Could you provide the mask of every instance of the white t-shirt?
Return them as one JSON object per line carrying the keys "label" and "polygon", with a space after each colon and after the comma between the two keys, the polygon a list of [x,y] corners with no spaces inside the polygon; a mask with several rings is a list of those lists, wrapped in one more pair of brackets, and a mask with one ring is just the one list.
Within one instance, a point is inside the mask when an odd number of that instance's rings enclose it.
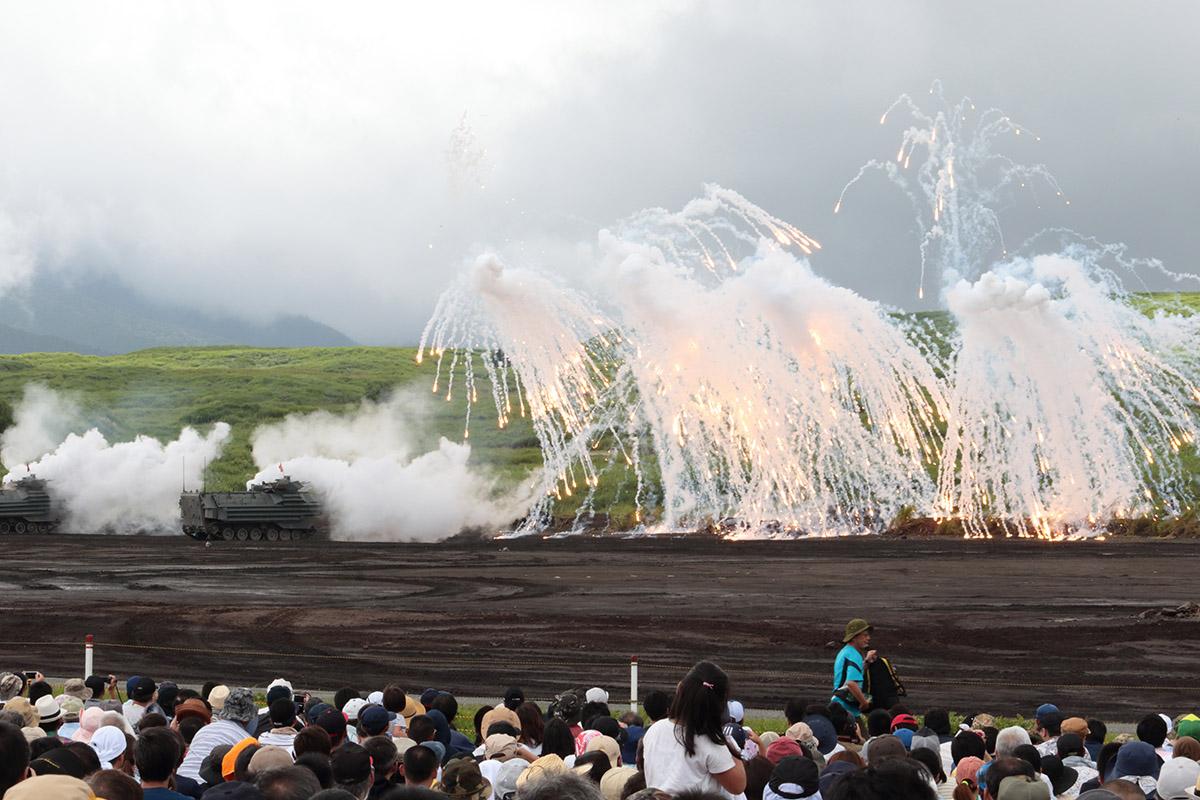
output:
{"label": "white t-shirt", "polygon": [[648,728],[642,740],[643,755],[645,764],[646,786],[660,789],[669,794],[695,788],[708,792],[714,792],[724,797],[731,797],[712,776],[730,770],[735,766],[735,761],[727,746],[715,743],[709,737],[699,736],[694,741],[695,754],[688,757],[683,742],[683,729],[668,719],[661,719]]}

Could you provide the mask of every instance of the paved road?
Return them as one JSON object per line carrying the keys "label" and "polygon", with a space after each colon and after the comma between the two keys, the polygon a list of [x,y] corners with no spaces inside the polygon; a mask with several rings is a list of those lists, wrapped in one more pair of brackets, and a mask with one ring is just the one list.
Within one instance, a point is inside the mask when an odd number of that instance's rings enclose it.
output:
{"label": "paved road", "polygon": [[1045,699],[1085,712],[1129,720],[1146,708],[1175,711],[1193,698],[1194,667],[1200,654],[1200,620],[1139,621],[1135,615],[1147,608],[1177,605],[1196,597],[1193,574],[1200,542],[1128,540],[1055,544],[1021,541],[839,539],[777,542],[726,542],[700,537],[628,539],[605,537],[425,545],[338,543],[222,543],[209,548],[183,537],[58,536],[5,537],[0,590],[0,667],[69,674],[81,671],[83,633],[97,635],[97,670],[262,685],[281,673],[304,685],[373,687],[395,679],[414,692],[435,684],[465,695],[488,696],[515,682],[540,697],[572,685],[601,683],[626,696],[629,655],[640,655],[642,688],[670,688],[694,660],[711,656],[730,672],[737,694],[755,706],[771,707],[794,695],[825,700],[834,641],[848,617],[865,616],[877,626],[876,645],[897,664],[916,709],[939,703],[960,710],[1028,714]]}

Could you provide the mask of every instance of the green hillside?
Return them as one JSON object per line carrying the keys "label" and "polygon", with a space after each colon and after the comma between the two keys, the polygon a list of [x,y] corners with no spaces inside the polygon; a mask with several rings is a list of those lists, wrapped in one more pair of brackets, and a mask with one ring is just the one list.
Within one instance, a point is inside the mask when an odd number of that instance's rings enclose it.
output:
{"label": "green hillside", "polygon": [[[140,433],[171,440],[185,424],[203,429],[220,419],[233,425],[233,437],[222,458],[209,467],[210,486],[228,489],[241,488],[254,473],[248,438],[256,426],[295,413],[320,409],[339,410],[354,406],[365,397],[379,399],[397,386],[429,394],[435,365],[428,361],[418,367],[414,349],[369,347],[269,349],[234,347],[203,348],[158,348],[117,356],[85,356],[63,353],[36,353],[0,357],[0,427],[7,427],[25,384],[35,382],[73,394],[82,405],[88,423],[94,425],[112,441],[127,440]],[[480,416],[470,430],[474,461],[515,479],[540,463],[540,452],[530,426],[519,418],[501,432],[490,418],[490,390],[485,380],[479,383]],[[463,434],[465,411],[463,392],[450,403],[441,398],[413,403],[423,446],[434,447],[440,435],[459,442]]]}

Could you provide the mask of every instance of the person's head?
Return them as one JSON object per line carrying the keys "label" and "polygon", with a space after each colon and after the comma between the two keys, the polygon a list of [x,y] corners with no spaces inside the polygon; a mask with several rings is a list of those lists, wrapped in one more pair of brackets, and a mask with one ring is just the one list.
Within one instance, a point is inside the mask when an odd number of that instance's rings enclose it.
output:
{"label": "person's head", "polygon": [[410,738],[419,743],[434,740],[437,736],[437,727],[432,718],[426,714],[417,714],[409,721],[407,730]]}
{"label": "person's head", "polygon": [[527,781],[518,791],[518,800],[604,800],[598,785],[587,779],[568,771],[547,775],[534,781]]}
{"label": "person's head", "polygon": [[1033,778],[1037,777],[1033,767],[1029,762],[1019,758],[1008,756],[1010,757],[1000,757],[993,761],[987,770],[985,784],[981,788],[988,800],[997,800],[1000,782],[1005,778],[1017,775],[1023,775]]}
{"label": "person's head", "polygon": [[293,726],[296,721],[296,711],[295,702],[289,698],[279,698],[270,703],[269,708],[269,716],[272,726],[278,728],[284,728]]}
{"label": "person's head", "polygon": [[1038,717],[1037,723],[1039,735],[1044,739],[1048,739],[1056,737],[1061,734],[1061,726],[1065,716],[1060,712],[1056,711],[1044,714]]}
{"label": "person's head", "polygon": [[1037,748],[1033,744],[1021,745],[1014,749],[1013,753],[1013,757],[1021,759],[1027,762],[1033,767],[1035,771],[1040,773],[1041,769],[1041,755]]}
{"label": "person's head", "polygon": [[36,704],[37,700],[44,696],[53,696],[53,690],[50,684],[43,680],[31,682],[28,686],[28,698],[31,704]]}
{"label": "person's head", "polygon": [[1060,735],[1056,743],[1056,748],[1057,754],[1060,759],[1064,759],[1073,756],[1086,756],[1086,750],[1084,746],[1083,740],[1079,735],[1070,733]]}
{"label": "person's head", "polygon": [[605,773],[611,769],[613,765],[608,755],[600,750],[593,750],[576,757],[574,764],[574,771],[586,777],[598,786]]}
{"label": "person's head", "polygon": [[875,709],[868,714],[867,721],[867,726],[868,736],[874,737],[884,735],[891,732],[891,722],[892,716],[887,710],[881,709]]}
{"label": "person's head", "polygon": [[1175,741],[1173,747],[1173,756],[1187,758],[1200,762],[1200,741],[1190,736],[1179,736]]}
{"label": "person's head", "polygon": [[399,770],[399,756],[398,749],[390,737],[382,736],[374,736],[363,741],[362,746],[369,756],[377,776],[390,777]]}
{"label": "person's head", "polygon": [[257,717],[257,708],[251,691],[243,686],[229,690],[221,708],[213,714],[216,718],[237,723],[244,727]]}
{"label": "person's head", "polygon": [[335,692],[333,704],[338,710],[343,709],[346,704],[352,699],[362,698],[360,692],[354,688],[344,687]]}
{"label": "person's head", "polygon": [[888,760],[895,759],[903,759],[907,757],[908,752],[901,740],[894,735],[889,734],[873,738],[867,751],[866,760],[871,767],[878,766]]}
{"label": "person's head", "polygon": [[266,800],[308,800],[322,790],[322,786],[312,771],[300,766],[281,766],[266,770],[256,776],[254,783]]}
{"label": "person's head", "polygon": [[557,718],[553,718],[546,723],[544,729],[542,755],[556,754],[564,759],[575,754],[575,743],[570,728],[564,720]]}
{"label": "person's head", "polygon": [[997,758],[1005,758],[1013,755],[1013,752],[1018,746],[1031,743],[1029,734],[1025,729],[1018,726],[1010,726],[999,731],[996,741],[995,753]]}
{"label": "person's head", "polygon": [[865,619],[854,619],[847,623],[842,641],[844,643],[852,645],[859,650],[864,652],[869,649],[873,628]]}
{"label": "person's head", "polygon": [[580,713],[580,720],[584,727],[588,727],[588,723],[593,719],[599,716],[611,716],[610,708],[606,702],[594,701],[589,701],[584,704]]}
{"label": "person's head", "polygon": [[1096,760],[1097,770],[1102,781],[1108,777],[1115,761],[1118,752],[1123,743],[1114,741],[1104,744],[1097,755]]}
{"label": "person's head", "polygon": [[335,785],[348,791],[363,800],[373,783],[374,773],[370,755],[363,746],[348,741],[334,752],[331,759]]}
{"label": "person's head", "polygon": [[793,697],[786,702],[784,709],[785,717],[789,726],[803,720],[808,703],[808,699],[801,697]]}
{"label": "person's head", "polygon": [[196,734],[206,724],[202,718],[193,716],[191,717],[186,717],[178,721],[178,731],[187,745],[190,745]]}
{"label": "person's head", "polygon": [[250,762],[262,746],[255,741],[237,751],[233,761],[233,768],[232,779],[227,776],[227,780],[246,782],[250,782]]}
{"label": "person's head", "polygon": [[143,781],[156,782],[166,782],[182,760],[184,746],[182,739],[177,733],[166,727],[155,727],[141,733],[135,743],[133,751],[134,762]]}
{"label": "person's head", "polygon": [[1191,758],[1174,755],[1162,765],[1157,781],[1156,790],[1159,800],[1192,800],[1191,792],[1200,782],[1200,764]]}
{"label": "person's head", "polygon": [[1166,738],[1168,730],[1166,721],[1159,714],[1150,714],[1143,717],[1138,723],[1136,729],[1137,738],[1142,742],[1146,743],[1155,748],[1161,747]]}
{"label": "person's head", "polygon": [[0,797],[9,788],[13,786],[25,777],[30,763],[30,749],[27,740],[19,727],[6,723],[0,723]]}
{"label": "person's head", "polygon": [[62,748],[64,744],[63,740],[56,736],[49,735],[31,740],[27,740],[29,744],[30,752],[30,759],[31,763],[50,750]]}
{"label": "person's head", "polygon": [[1103,743],[1107,736],[1107,728],[1105,723],[1098,719],[1088,719],[1087,722],[1089,732],[1085,737],[1085,742]]}
{"label": "person's head", "polygon": [[665,692],[658,690],[653,690],[646,695],[643,701],[643,708],[648,718],[653,722],[666,717],[669,711],[671,703],[671,696]]}
{"label": "person's head", "polygon": [[436,775],[439,764],[438,756],[433,749],[419,744],[407,749],[403,756],[402,763],[402,772],[406,783],[410,784],[427,786],[431,784]]}
{"label": "person's head", "polygon": [[1141,741],[1132,741],[1122,745],[1115,758],[1111,777],[1120,778],[1131,776],[1137,778],[1148,776],[1157,778],[1160,768],[1161,760],[1157,755],[1153,746],[1149,743]]}
{"label": "person's head", "polygon": [[939,708],[935,708],[927,711],[924,717],[924,726],[930,729],[940,737],[951,735],[951,728],[949,712],[945,709]]}
{"label": "person's head", "polygon": [[457,700],[451,693],[442,691],[431,702],[430,708],[441,712],[446,719],[448,723],[452,726],[457,715],[459,706]]}
{"label": "person's head", "polygon": [[25,685],[25,680],[23,676],[10,672],[0,673],[0,702],[5,702],[21,694]]}
{"label": "person's head", "polygon": [[294,752],[297,757],[309,752],[318,753],[326,757],[332,753],[332,742],[328,733],[321,727],[314,725],[308,725],[299,731],[293,741]]}
{"label": "person's head", "polygon": [[923,765],[937,784],[944,784],[947,779],[940,756],[938,753],[928,748],[918,748],[910,753],[909,757]]}
{"label": "person's head", "polygon": [[519,739],[522,743],[534,746],[541,744],[545,724],[543,715],[538,705],[533,702],[526,701],[520,704],[515,711],[521,723]]}
{"label": "person's head", "polygon": [[475,740],[476,744],[482,744],[485,737],[481,727],[487,714],[493,710],[494,706],[488,705],[484,705],[478,708],[473,718],[473,726],[475,734]]}
{"label": "person's head", "polygon": [[1120,779],[1105,782],[1103,785],[1104,790],[1112,793],[1120,800],[1145,800],[1147,794],[1141,790],[1138,784],[1128,780]]}
{"label": "person's head", "polygon": [[388,685],[383,689],[382,696],[382,705],[388,711],[399,715],[403,712],[407,702],[407,697],[401,686],[393,683]]}
{"label": "person's head", "polygon": [[724,743],[721,731],[728,700],[729,684],[726,674],[715,664],[703,660],[694,666],[679,684],[668,715],[682,728],[684,748],[689,757],[696,754],[696,738],[705,737],[718,745]]}
{"label": "person's head", "polygon": [[986,756],[984,737],[973,731],[960,731],[951,742],[951,755],[953,763],[957,764],[962,758],[973,756],[982,759]]}
{"label": "person's head", "polygon": [[139,784],[129,775],[119,769],[104,769],[91,774],[86,780],[95,795],[106,800],[142,800],[143,790]]}
{"label": "person's head", "polygon": [[295,765],[311,772],[322,789],[328,789],[334,786],[334,779],[329,755],[312,751],[296,756]]}
{"label": "person's head", "polygon": [[320,712],[315,721],[316,726],[320,727],[328,734],[332,749],[336,750],[346,741],[347,733],[347,721],[345,715],[335,707],[328,707]]}

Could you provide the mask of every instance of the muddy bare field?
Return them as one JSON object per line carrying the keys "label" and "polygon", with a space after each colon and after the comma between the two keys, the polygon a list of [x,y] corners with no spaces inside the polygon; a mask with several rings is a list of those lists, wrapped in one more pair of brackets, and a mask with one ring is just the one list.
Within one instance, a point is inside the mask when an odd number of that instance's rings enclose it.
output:
{"label": "muddy bare field", "polygon": [[1028,714],[1042,701],[1126,721],[1147,709],[1175,710],[1195,701],[1195,669],[1200,660],[1200,619],[1140,620],[1139,612],[1197,599],[1195,572],[1200,542],[1127,540],[1054,544],[1020,541],[840,539],[775,542],[727,542],[705,537],[649,538],[579,537],[424,545],[349,543],[198,543],[184,537],[5,536],[0,589],[0,667],[72,676],[82,671],[84,633],[96,635],[96,670],[197,682],[211,678],[261,687],[278,674],[309,687],[375,687],[396,680],[412,692],[437,685],[467,696],[493,696],[514,682],[538,698],[572,685],[607,685],[615,698],[628,696],[629,655],[640,656],[640,688],[670,688],[695,659],[713,657],[731,674],[737,695],[757,707],[779,707],[789,695],[827,700],[834,641],[849,617],[864,616],[876,626],[876,646],[893,660],[908,686],[911,705]]}

